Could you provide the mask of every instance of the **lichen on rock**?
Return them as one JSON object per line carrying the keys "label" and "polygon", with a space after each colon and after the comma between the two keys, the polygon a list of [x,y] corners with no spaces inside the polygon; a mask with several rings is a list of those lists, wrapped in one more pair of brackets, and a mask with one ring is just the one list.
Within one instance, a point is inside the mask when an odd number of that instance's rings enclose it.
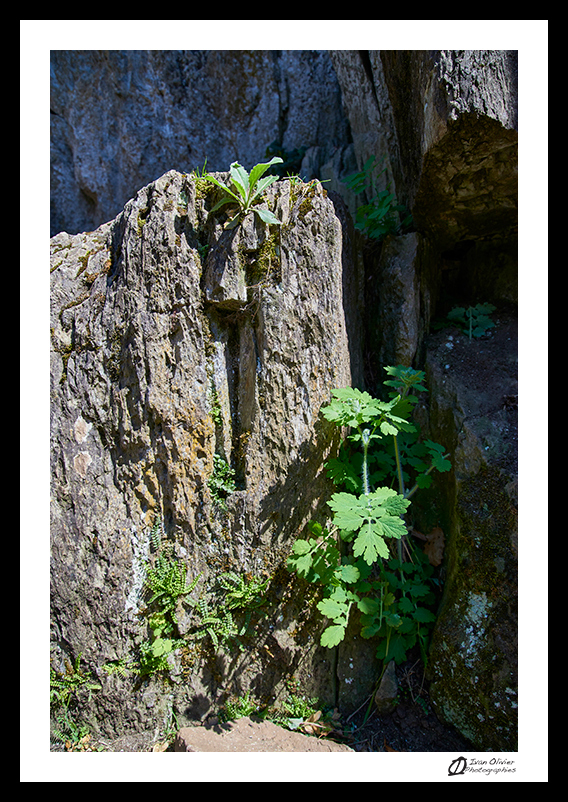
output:
{"label": "lichen on rock", "polygon": [[[79,654],[99,677],[105,690],[91,699],[89,714],[94,727],[113,737],[138,727],[162,708],[158,677],[143,679],[148,691],[140,694],[130,680],[104,674],[102,664],[123,659],[131,664],[147,634],[141,595],[142,578],[152,524],[159,515],[167,538],[185,554],[189,579],[202,572],[205,590],[222,569],[272,577],[273,605],[245,660],[193,652],[190,674],[183,670],[183,649],[172,674],[174,702],[180,723],[194,721],[211,708],[223,691],[242,692],[253,684],[258,695],[278,693],[279,683],[293,671],[333,702],[333,672],[315,668],[328,659],[313,636],[301,636],[305,614],[295,593],[284,603],[291,577],[278,574],[290,543],[310,518],[322,513],[329,490],[322,465],[336,437],[319,417],[320,407],[329,401],[331,389],[359,379],[361,362],[357,358],[357,319],[350,313],[357,300],[344,290],[345,259],[342,223],[320,185],[311,195],[313,214],[301,217],[290,199],[288,181],[275,184],[266,198],[283,218],[282,230],[272,232],[250,216],[230,232],[222,231],[222,219],[207,216],[208,198],[198,197],[192,177],[171,171],[138,192],[117,218],[91,234],[54,237],[52,284],[52,610],[55,652]],[[216,453],[234,470],[235,486],[221,509],[211,494],[210,483]],[[94,279],[85,287],[84,257],[87,252]],[[279,649],[279,632],[297,633]],[[269,672],[266,667],[269,652],[280,656]],[[111,705],[112,719],[103,713]]]}

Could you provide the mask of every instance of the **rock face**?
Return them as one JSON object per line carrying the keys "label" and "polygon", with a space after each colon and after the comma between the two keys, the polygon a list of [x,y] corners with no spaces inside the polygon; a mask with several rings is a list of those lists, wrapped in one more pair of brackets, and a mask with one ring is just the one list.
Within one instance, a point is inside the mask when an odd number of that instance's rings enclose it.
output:
{"label": "rock face", "polygon": [[[165,721],[174,710],[180,724],[197,722],[228,694],[279,690],[294,675],[308,692],[355,710],[380,673],[371,644],[349,637],[336,654],[316,648],[322,621],[311,613],[309,593],[278,568],[294,535],[324,508],[329,489],[320,467],[335,440],[317,414],[332,387],[350,383],[376,393],[384,378],[383,365],[400,362],[426,371],[430,392],[418,410],[423,431],[450,451],[454,470],[438,479],[429,496],[411,503],[416,526],[443,528],[446,546],[439,574],[445,589],[429,658],[432,700],[440,718],[454,725],[479,749],[516,750],[516,543],[517,53],[512,51],[174,51],[79,51],[52,53],[52,462],[53,637],[55,662],[82,656],[104,690],[90,701],[93,724],[111,737]],[[262,634],[237,656],[205,639],[170,654],[172,685],[166,692],[154,678],[107,672],[101,666],[129,664],[149,637],[147,617],[139,615],[152,529],[159,518],[162,537],[186,568],[188,582],[202,574],[193,596],[230,569],[269,580]],[[215,198],[184,171],[204,165],[221,171],[237,158],[249,169],[276,139],[287,152],[299,147],[293,172],[329,180],[353,212],[358,202],[339,181],[373,156],[385,158],[382,181],[413,214],[412,229],[363,250],[341,198],[317,185],[279,181],[265,199],[284,224],[268,230],[250,217],[237,229],[223,230],[223,216],[206,219]],[[473,341],[443,322],[451,308],[494,303],[496,327]],[[178,609],[178,635],[195,634],[197,612],[186,603]]]}
{"label": "rock face", "polygon": [[503,315],[488,335],[477,343],[455,329],[432,335],[429,341],[427,371],[431,392],[430,421],[432,436],[447,444],[453,456],[453,472],[443,483],[445,517],[442,527],[452,535],[447,551],[446,591],[434,633],[430,656],[430,695],[440,717],[452,723],[473,743],[483,744],[488,751],[517,751],[517,504],[517,326],[515,318]]}
{"label": "rock face", "polygon": [[[358,285],[348,232],[320,184],[293,186],[287,181],[278,182],[266,198],[283,225],[269,229],[250,214],[238,228],[224,231],[221,217],[206,217],[215,197],[189,176],[171,171],[140,191],[116,220],[87,235],[60,234],[52,240],[52,613],[54,660],[60,665],[79,654],[104,687],[88,707],[92,725],[110,737],[167,716],[174,706],[180,723],[200,719],[220,693],[241,693],[252,685],[259,696],[274,693],[294,673],[306,691],[335,702],[335,678],[329,651],[315,646],[319,624],[306,626],[306,605],[281,565],[292,540],[325,504],[329,490],[322,464],[335,440],[318,415],[332,388],[361,380],[360,333],[357,329]],[[106,672],[103,667],[131,664],[148,635],[148,622],[141,615],[151,529],[159,518],[162,540],[168,541],[191,581],[202,574],[196,597],[224,570],[270,580],[271,602],[262,640],[235,657],[220,651],[208,661],[194,644],[173,655],[174,688],[168,695],[160,691],[160,678],[149,677],[137,691],[134,680]],[[213,493],[211,482],[218,458],[233,470],[233,492]],[[180,636],[188,635],[196,621],[182,604],[177,617]]]}
{"label": "rock face", "polygon": [[[356,169],[350,146],[349,126],[343,111],[339,86],[327,51],[51,51],[51,234],[92,230],[115,217],[138,190],[170,170],[187,171],[203,167],[206,159],[208,171],[225,170],[236,159],[248,169],[265,158],[267,147],[276,141],[294,162],[287,167],[304,178],[321,177],[330,178],[329,171]],[[295,149],[303,149],[293,157]]]}

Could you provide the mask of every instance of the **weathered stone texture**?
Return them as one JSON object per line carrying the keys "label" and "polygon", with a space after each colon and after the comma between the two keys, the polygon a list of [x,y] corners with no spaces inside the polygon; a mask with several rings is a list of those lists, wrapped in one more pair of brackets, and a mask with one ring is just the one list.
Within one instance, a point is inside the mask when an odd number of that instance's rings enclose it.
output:
{"label": "weathered stone texture", "polygon": [[297,732],[287,730],[270,722],[253,719],[246,717],[228,723],[209,726],[183,728],[178,732],[174,747],[175,752],[240,752],[244,753],[261,752],[353,752],[351,748],[343,744],[313,737]]}
{"label": "weathered stone texture", "polygon": [[[61,51],[52,57],[52,384],[53,657],[60,661],[81,651],[104,687],[95,704],[94,723],[114,734],[142,729],[177,712],[179,723],[201,720],[224,694],[280,687],[291,672],[323,700],[339,698],[350,711],[378,674],[371,644],[349,639],[335,655],[315,647],[323,621],[312,613],[307,591],[277,569],[293,537],[309,517],[321,515],[330,489],[320,466],[335,440],[317,414],[332,387],[352,382],[373,392],[384,379],[383,365],[397,362],[428,370],[429,404],[420,409],[422,430],[449,449],[454,468],[422,506],[417,494],[411,509],[446,528],[445,596],[431,654],[432,695],[439,713],[482,749],[510,749],[515,737],[516,587],[515,516],[516,438],[511,401],[516,393],[516,340],[511,333],[517,300],[517,53],[512,51]],[[151,527],[157,512],[190,578],[234,567],[271,576],[270,615],[252,654],[178,655],[172,662],[173,692],[168,696],[151,680],[136,689],[134,680],[100,672],[104,662],[134,655],[147,634],[138,616]],[[178,170],[225,169],[237,158],[248,168],[264,158],[266,146],[278,138],[286,149],[307,145],[299,174],[332,179],[326,186],[277,184],[266,195],[284,226],[269,231],[251,216],[234,231],[223,231],[221,218],[206,221],[211,195]],[[358,202],[338,179],[361,168],[370,155],[386,158],[384,181],[413,215],[414,229],[365,252],[364,277],[360,241],[349,218]],[[429,334],[431,321],[448,313],[450,307],[494,302],[502,321],[484,341],[447,344]],[[208,487],[215,452],[234,466],[237,488],[219,509]],[[191,610],[179,610],[180,631],[191,631]]]}
{"label": "weathered stone texture", "polygon": [[[296,672],[309,693],[311,686],[334,702],[334,676],[329,652],[315,646],[319,623],[305,629],[305,597],[293,597],[283,562],[293,540],[310,518],[322,513],[329,491],[322,462],[337,437],[319,416],[320,406],[329,400],[331,388],[360,380],[361,364],[357,343],[356,305],[356,268],[343,248],[343,226],[321,185],[276,184],[266,198],[283,223],[269,230],[251,214],[236,229],[225,231],[219,219],[206,220],[207,193],[201,198],[191,177],[172,171],[138,192],[115,221],[90,234],[60,234],[52,240],[52,623],[56,662],[80,653],[106,688],[94,697],[90,710],[94,725],[111,735],[166,715],[172,703],[187,722],[207,713],[219,689],[243,693],[253,681],[258,694],[277,694],[282,678]],[[122,677],[106,676],[101,666],[107,661],[132,660],[147,632],[139,615],[151,525],[157,515],[191,579],[203,571],[203,589],[221,569],[268,576],[284,574],[270,586],[275,597],[258,655],[219,658],[225,667],[187,670],[178,659],[173,697],[164,696],[152,680],[137,694]],[[225,511],[213,501],[208,485],[216,452],[234,468],[237,489],[227,497]],[[179,613],[181,635],[190,629],[188,609]],[[107,706],[114,711],[111,720],[102,715]]]}
{"label": "weathered stone texture", "polygon": [[491,751],[517,751],[517,536],[517,339],[516,320],[503,316],[487,338],[478,344],[454,330],[430,337],[426,367],[430,393],[430,434],[439,442],[444,442],[452,455],[453,470],[441,483],[444,489],[443,526],[451,535],[447,548],[445,592],[431,646],[429,669],[431,698],[440,717],[458,728],[471,742]]}
{"label": "weathered stone texture", "polygon": [[342,110],[340,90],[327,51],[159,51],[51,51],[51,233],[65,231],[72,233],[93,229],[115,217],[139,189],[172,169],[188,172],[207,163],[208,171],[223,171],[236,159],[248,169],[264,159],[266,148],[276,140],[287,152],[303,147],[308,149],[301,176],[311,178],[350,145],[349,127]]}

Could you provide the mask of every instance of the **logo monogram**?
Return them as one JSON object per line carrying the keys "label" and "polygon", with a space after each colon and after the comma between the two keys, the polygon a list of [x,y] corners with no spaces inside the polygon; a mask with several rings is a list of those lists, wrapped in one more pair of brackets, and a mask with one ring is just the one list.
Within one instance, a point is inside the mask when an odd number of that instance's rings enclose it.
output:
{"label": "logo monogram", "polygon": [[450,763],[448,770],[448,776],[454,776],[459,775],[464,773],[467,766],[467,762],[465,757],[461,756]]}

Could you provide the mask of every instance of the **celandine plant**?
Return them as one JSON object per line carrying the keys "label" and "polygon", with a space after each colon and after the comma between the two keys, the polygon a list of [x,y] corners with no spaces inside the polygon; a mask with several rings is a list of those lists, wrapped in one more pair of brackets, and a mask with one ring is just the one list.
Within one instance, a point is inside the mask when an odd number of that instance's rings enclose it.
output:
{"label": "celandine plant", "polygon": [[[352,609],[360,611],[361,637],[378,639],[377,656],[387,662],[394,659],[398,664],[406,659],[408,651],[418,642],[425,662],[429,630],[436,617],[429,608],[434,600],[432,569],[425,555],[409,541],[404,518],[412,496],[418,489],[430,486],[432,470],[447,471],[451,466],[442,447],[431,441],[419,442],[417,429],[410,419],[417,397],[413,391],[425,392],[423,372],[402,366],[384,368],[392,378],[384,384],[395,389],[388,401],[377,400],[367,393],[353,388],[334,389],[332,402],[321,410],[324,417],[338,426],[351,429],[337,457],[326,462],[329,478],[345,489],[332,495],[329,506],[333,514],[330,529],[312,521],[309,536],[296,541],[287,562],[288,569],[309,581],[321,584],[325,591],[317,607],[331,622],[322,633],[321,645],[331,648],[343,641]],[[386,484],[389,475],[397,485],[398,490]],[[411,474],[416,480],[407,491]]]}

